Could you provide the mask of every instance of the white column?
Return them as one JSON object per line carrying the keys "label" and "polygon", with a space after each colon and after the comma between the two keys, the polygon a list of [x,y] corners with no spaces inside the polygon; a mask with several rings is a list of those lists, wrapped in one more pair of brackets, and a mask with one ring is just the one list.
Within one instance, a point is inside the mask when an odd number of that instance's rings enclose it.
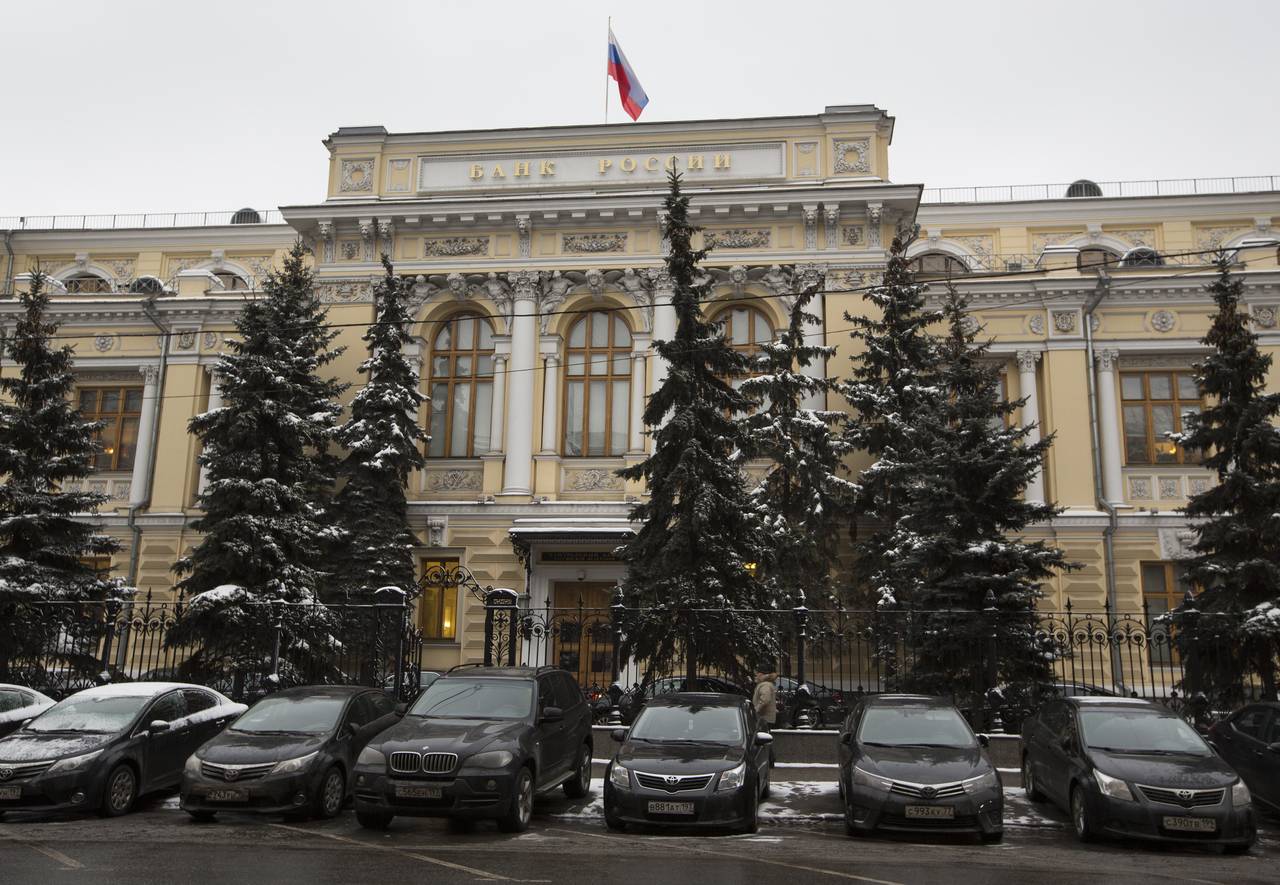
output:
{"label": "white column", "polygon": [[489,453],[501,453],[503,449],[503,441],[505,409],[505,397],[507,374],[507,355],[498,353],[494,355],[494,373],[493,392],[491,406],[490,441]]}
{"label": "white column", "polygon": [[[676,329],[676,319],[672,302],[673,293],[671,289],[655,287],[652,332],[653,341],[663,340],[668,341],[675,337]],[[665,379],[668,371],[667,361],[658,355],[655,349],[653,361],[653,391],[657,390]]]}
{"label": "white column", "polygon": [[[814,285],[818,286],[818,292],[808,304],[806,312],[817,317],[817,324],[806,324],[804,330],[805,337],[804,344],[808,346],[820,346],[825,344],[825,299],[823,291],[826,287],[826,268],[818,263],[798,266],[795,283],[797,291],[803,291]],[[801,368],[801,372],[807,377],[819,380],[825,379],[827,370],[826,359],[817,358]],[[806,396],[800,405],[805,409],[823,410],[827,408],[826,397],[820,393]],[[828,224],[835,224],[828,215]]]}
{"label": "white column", "polygon": [[546,454],[554,454],[557,450],[558,423],[559,381],[559,360],[557,355],[547,354],[544,358],[542,437],[541,453]]}
{"label": "white column", "polygon": [[[1025,400],[1022,409],[1022,424],[1029,429],[1025,440],[1028,445],[1034,445],[1040,442],[1041,438],[1037,383],[1036,365],[1042,356],[1039,351],[1021,350],[1016,353],[1020,379],[1020,394]],[[1045,504],[1045,491],[1042,467],[1028,483],[1025,492],[1025,499],[1028,503]]]}
{"label": "white column", "polygon": [[1104,498],[1110,504],[1118,506],[1125,504],[1123,489],[1121,433],[1116,395],[1115,369],[1119,354],[1118,350],[1104,349],[1095,353],[1097,365],[1096,381],[1098,401],[1100,442]]}
{"label": "white column", "polygon": [[521,271],[510,274],[514,300],[511,327],[511,356],[509,372],[510,391],[506,440],[503,494],[522,495],[531,494],[531,474],[533,437],[533,379],[537,342],[536,304],[535,299],[537,276],[535,272]]}
{"label": "white column", "polygon": [[[206,412],[212,411],[221,407],[222,403],[222,390],[216,374],[216,366],[206,364],[205,368],[210,377],[210,388]],[[208,466],[201,465],[197,490],[197,495],[203,495],[207,489],[208,481]]]}
{"label": "white column", "polygon": [[148,487],[153,457],[152,439],[159,403],[158,394],[159,368],[155,366],[142,366],[139,370],[144,379],[144,387],[133,471],[131,482],[129,503],[131,507],[139,506],[147,499]]}
{"label": "white column", "polygon": [[632,454],[642,454],[644,450],[643,423],[643,414],[646,392],[646,358],[643,353],[637,352],[632,354],[632,369],[628,452]]}

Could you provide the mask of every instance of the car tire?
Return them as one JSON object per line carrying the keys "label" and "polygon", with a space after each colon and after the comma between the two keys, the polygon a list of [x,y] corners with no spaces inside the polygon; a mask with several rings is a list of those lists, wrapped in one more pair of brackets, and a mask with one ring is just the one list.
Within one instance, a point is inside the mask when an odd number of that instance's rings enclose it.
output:
{"label": "car tire", "polygon": [[564,782],[563,787],[564,794],[571,799],[585,798],[590,792],[592,768],[592,744],[583,742],[574,761],[574,776]]}
{"label": "car tire", "polygon": [[1039,789],[1034,779],[1033,769],[1028,754],[1023,754],[1021,775],[1023,786],[1027,799],[1032,802],[1037,803],[1043,802],[1046,797]]}
{"label": "car tire", "polygon": [[1078,784],[1072,787],[1070,795],[1069,808],[1074,832],[1078,840],[1083,843],[1091,842],[1097,840],[1097,831],[1090,817],[1083,787]]}
{"label": "car tire", "polygon": [[393,814],[383,812],[365,811],[357,809],[356,814],[357,822],[361,828],[376,830],[386,830],[394,818]]}
{"label": "car tire", "polygon": [[610,810],[606,807],[604,814],[606,826],[610,831],[620,832],[626,830],[626,823],[618,817]]}
{"label": "car tire", "polygon": [[104,817],[116,817],[126,814],[131,810],[138,793],[138,780],[134,769],[125,762],[115,766],[108,775],[104,784],[102,803],[99,809],[99,814]]}
{"label": "car tire", "polygon": [[530,768],[522,767],[519,771],[512,794],[510,807],[506,814],[498,819],[498,826],[501,831],[507,833],[519,833],[527,830],[531,818],[534,792],[533,774]]}
{"label": "car tire", "polygon": [[340,813],[345,802],[346,794],[346,781],[341,768],[337,765],[332,765],[325,773],[320,781],[318,791],[312,803],[311,816],[316,819],[332,819]]}
{"label": "car tire", "polygon": [[211,823],[216,820],[216,812],[203,810],[189,810],[188,813],[193,823],[204,824]]}

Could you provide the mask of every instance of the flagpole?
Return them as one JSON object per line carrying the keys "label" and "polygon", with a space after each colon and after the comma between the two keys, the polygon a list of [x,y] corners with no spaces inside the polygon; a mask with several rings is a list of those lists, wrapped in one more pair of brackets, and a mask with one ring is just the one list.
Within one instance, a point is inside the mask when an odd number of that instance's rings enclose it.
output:
{"label": "flagpole", "polygon": [[[609,104],[608,100],[609,94],[609,83],[608,62],[606,68],[604,99],[604,122],[607,126],[608,120],[608,116]],[[607,18],[607,39],[611,33],[611,15]],[[607,47],[609,46],[608,39],[607,40]]]}

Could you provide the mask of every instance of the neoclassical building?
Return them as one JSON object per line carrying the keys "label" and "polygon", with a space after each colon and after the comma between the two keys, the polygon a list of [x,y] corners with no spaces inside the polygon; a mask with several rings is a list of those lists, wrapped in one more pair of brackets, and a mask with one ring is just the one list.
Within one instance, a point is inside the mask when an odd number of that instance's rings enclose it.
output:
{"label": "neoclassical building", "polygon": [[[845,316],[868,310],[861,293],[879,277],[895,227],[915,222],[922,232],[909,252],[921,279],[951,279],[973,298],[973,317],[993,339],[1009,397],[1027,399],[1018,419],[1056,437],[1043,474],[1026,494],[1063,505],[1063,515],[1037,528],[1085,566],[1054,581],[1045,605],[1164,609],[1178,600],[1177,571],[1189,537],[1177,508],[1213,479],[1194,457],[1164,440],[1200,402],[1189,372],[1209,322],[1207,249],[1233,249],[1255,325],[1269,353],[1278,349],[1280,177],[932,190],[891,180],[889,165],[894,119],[874,106],[853,104],[806,116],[459,132],[390,133],[381,127],[340,128],[323,141],[331,159],[323,201],[273,210],[176,215],[0,218],[6,296],[23,288],[37,264],[55,277],[55,313],[76,345],[79,404],[105,423],[103,452],[88,485],[112,497],[100,517],[124,547],[110,567],[156,594],[171,592],[170,564],[196,541],[190,528],[202,479],[187,421],[221,399],[213,369],[234,315],[298,236],[313,248],[320,291],[346,350],[334,371],[355,382],[381,252],[415,282],[414,354],[429,401],[419,417],[432,434],[426,466],[410,483],[411,517],[422,565],[462,563],[483,582],[516,589],[531,606],[604,606],[623,568],[609,552],[630,529],[627,512],[646,490],[614,473],[645,456],[642,406],[665,372],[650,343],[673,333],[670,284],[664,272],[661,207],[667,169],[684,172],[715,298],[706,310],[723,321],[733,346],[749,351],[776,334],[799,286],[822,283],[813,336],[838,350],[822,371],[840,376],[854,350]],[[466,592],[428,586],[415,615],[430,641],[423,662],[434,667],[480,657],[483,615]],[[0,325],[12,328],[16,303],[0,300]]]}

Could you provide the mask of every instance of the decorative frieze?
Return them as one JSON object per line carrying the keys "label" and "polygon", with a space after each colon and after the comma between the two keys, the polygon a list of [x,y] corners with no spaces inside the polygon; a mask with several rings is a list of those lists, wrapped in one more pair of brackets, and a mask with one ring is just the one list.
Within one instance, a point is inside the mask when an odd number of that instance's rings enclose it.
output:
{"label": "decorative frieze", "polygon": [[563,234],[562,239],[562,250],[567,253],[584,253],[588,254],[622,252],[626,251],[627,233],[616,233]]}
{"label": "decorative frieze", "polygon": [[339,189],[341,193],[352,193],[373,192],[373,176],[374,162],[373,158],[362,158],[360,159],[345,159],[341,161],[341,165]]}
{"label": "decorative frieze", "polygon": [[1250,228],[1240,225],[1231,225],[1227,226],[1209,226],[1196,228],[1196,243],[1198,249],[1203,250],[1221,248],[1223,244],[1240,234],[1248,232]]}
{"label": "decorative frieze", "polygon": [[1072,310],[1068,311],[1052,311],[1053,326],[1056,332],[1063,334],[1075,334],[1077,327],[1077,311]]}
{"label": "decorative frieze", "polygon": [[100,334],[95,337],[94,344],[96,350],[104,353],[112,350],[115,346],[117,340],[115,334]]}
{"label": "decorative frieze", "polygon": [[1182,497],[1181,484],[1181,477],[1166,477],[1162,476],[1158,478],[1158,490],[1159,498],[1163,500],[1174,499],[1178,499]]}
{"label": "decorative frieze", "polygon": [[425,489],[429,492],[461,492],[480,491],[483,487],[483,470],[466,468],[447,468],[440,470],[434,470],[428,469],[425,479]]}
{"label": "decorative frieze", "polygon": [[449,237],[447,238],[429,238],[424,240],[423,254],[425,258],[442,257],[458,257],[488,254],[490,237]]}
{"label": "decorative frieze", "polygon": [[1047,247],[1061,245],[1082,235],[1085,232],[1078,230],[1069,231],[1031,232],[1031,254],[1036,257],[1040,256]]}
{"label": "decorative frieze", "polygon": [[846,173],[853,174],[869,174],[871,170],[870,165],[870,138],[848,140],[835,140],[833,144],[834,162],[833,171],[838,174]]}
{"label": "decorative frieze", "polygon": [[1252,317],[1254,324],[1262,328],[1270,329],[1275,327],[1277,322],[1277,310],[1275,306],[1271,305],[1254,305],[1252,308]]}
{"label": "decorative frieze", "polygon": [[372,300],[370,283],[368,279],[333,279],[320,281],[315,284],[315,290],[321,302],[327,304],[368,302]]}
{"label": "decorative frieze", "polygon": [[1129,498],[1137,500],[1152,500],[1152,489],[1151,478],[1148,476],[1128,476],[1129,494]]}
{"label": "decorative frieze", "polygon": [[340,249],[341,259],[345,261],[358,261],[360,257],[360,244],[358,240],[345,240],[340,243]]}
{"label": "decorative frieze", "polygon": [[990,235],[955,235],[948,238],[974,256],[985,269],[993,267],[994,238]]}
{"label": "decorative frieze", "polygon": [[841,241],[843,245],[850,246],[862,246],[865,242],[864,228],[860,225],[849,225],[841,228]]}
{"label": "decorative frieze", "polygon": [[771,239],[771,230],[767,229],[737,229],[707,232],[704,237],[704,241],[706,249],[736,249],[769,248]]}
{"label": "decorative frieze", "polygon": [[1167,333],[1173,330],[1176,325],[1176,315],[1172,312],[1168,310],[1160,309],[1151,314],[1150,321],[1151,327],[1156,331],[1160,333]]}
{"label": "decorative frieze", "polygon": [[621,491],[623,487],[623,481],[614,470],[605,468],[586,468],[582,469],[565,469],[564,474],[564,489],[571,492]]}

